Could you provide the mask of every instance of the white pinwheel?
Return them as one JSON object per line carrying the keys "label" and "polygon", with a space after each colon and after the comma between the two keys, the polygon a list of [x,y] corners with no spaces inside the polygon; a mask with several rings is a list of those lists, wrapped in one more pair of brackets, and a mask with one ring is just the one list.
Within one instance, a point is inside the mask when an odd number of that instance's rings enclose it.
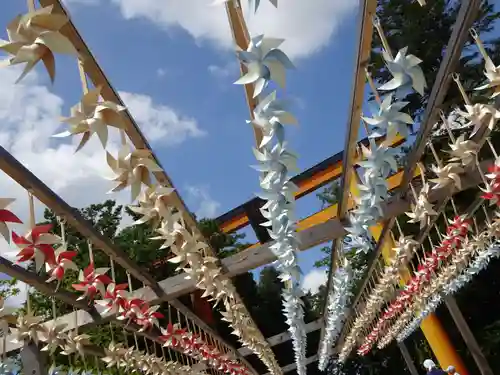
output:
{"label": "white pinwheel", "polygon": [[[262,0],[248,0],[250,8],[254,7],[254,12],[256,13],[260,5],[261,1]],[[276,9],[278,6],[278,0],[269,0],[269,1]]]}
{"label": "white pinwheel", "polygon": [[286,142],[282,145],[276,144],[271,149],[264,148],[261,150],[253,149],[255,157],[260,164],[252,167],[258,171],[266,173],[266,175],[261,182],[261,184],[266,184],[278,180],[283,180],[288,172],[296,170],[296,162],[297,158],[295,154],[286,149]]}
{"label": "white pinwheel", "polygon": [[113,367],[118,367],[123,359],[126,350],[124,348],[122,344],[116,344],[112,341],[108,346],[108,348],[105,348],[105,356],[101,358],[102,361],[106,363],[106,367],[108,368]]}
{"label": "white pinwheel", "polygon": [[437,189],[447,187],[451,185],[455,185],[459,189],[461,189],[461,183],[460,174],[464,171],[460,164],[456,163],[449,163],[443,166],[437,166],[433,165],[431,168],[433,172],[437,177],[429,180],[435,184],[432,189]]}
{"label": "white pinwheel", "polygon": [[132,150],[128,145],[124,145],[120,150],[116,159],[107,151],[106,154],[108,166],[111,168],[115,175],[111,180],[119,183],[109,192],[115,192],[120,191],[129,186],[131,187],[131,198],[133,202],[140,193],[142,184],[150,187],[152,184],[150,173],[155,172],[161,172],[162,170],[153,158],[151,151],[146,149],[140,149]]}
{"label": "white pinwheel", "polygon": [[370,139],[369,148],[362,144],[361,147],[364,159],[357,164],[366,169],[365,173],[380,176],[384,178],[388,177],[391,171],[397,172],[397,162],[395,156],[395,151],[387,145],[383,144],[377,146],[374,140]]}
{"label": "white pinwheel", "polygon": [[449,161],[454,162],[459,162],[465,167],[470,165],[475,162],[477,153],[479,149],[478,144],[473,141],[469,140],[465,140],[465,134],[461,134],[454,142],[449,144],[451,151],[448,152],[451,157]]}
{"label": "white pinwheel", "polygon": [[384,49],[383,56],[386,62],[387,66],[393,77],[390,81],[378,88],[384,91],[397,90],[400,94],[399,96],[403,97],[407,93],[409,88],[413,87],[416,92],[423,96],[425,88],[427,87],[423,72],[419,64],[423,61],[411,54],[407,54],[408,47],[405,47],[399,50],[394,60]]}
{"label": "white pinwheel", "polygon": [[403,101],[397,101],[393,102],[393,95],[392,93],[385,97],[380,106],[378,111],[373,111],[373,117],[363,117],[363,119],[367,124],[376,128],[376,130],[370,134],[370,137],[375,138],[380,137],[385,135],[388,141],[393,140],[398,134],[405,138],[409,136],[408,126],[415,123],[409,114],[400,111],[409,104],[409,102]]}
{"label": "white pinwheel", "polygon": [[431,216],[436,216],[437,212],[433,208],[432,204],[428,201],[429,186],[426,182],[422,188],[419,194],[417,199],[416,204],[412,204],[412,211],[404,213],[410,218],[409,223],[415,223],[419,222],[421,229],[428,225]]}
{"label": "white pinwheel", "polygon": [[[143,216],[133,223],[133,225],[142,224],[148,222],[152,223],[153,227],[157,227],[164,219],[170,219],[173,214],[171,207],[167,203],[170,196],[175,189],[162,186],[153,185],[153,186],[147,188],[139,194],[137,206],[130,205],[129,207],[133,212]],[[176,215],[181,217],[181,212]]]}
{"label": "white pinwheel", "polygon": [[247,73],[238,79],[234,84],[255,84],[253,97],[258,97],[271,80],[275,81],[279,86],[284,87],[286,82],[285,75],[285,69],[294,69],[294,66],[284,52],[278,48],[284,41],[284,39],[272,38],[268,38],[260,35],[252,38],[246,51],[238,51],[237,55],[239,59],[247,68]]}
{"label": "white pinwheel", "polygon": [[96,134],[104,148],[106,148],[108,137],[108,127],[113,127],[123,129],[124,125],[122,113],[126,108],[113,102],[99,100],[101,93],[101,87],[97,87],[84,95],[79,103],[71,108],[71,116],[61,120],[69,125],[69,130],[53,135],[53,137],[66,137],[81,134],[82,136],[79,144],[76,149],[78,151],[88,142],[92,135]]}
{"label": "white pinwheel", "polygon": [[44,330],[43,326],[41,324],[43,317],[39,316],[35,316],[29,314],[25,315],[20,315],[17,320],[15,328],[10,328],[14,336],[11,342],[18,343],[22,343],[32,341],[37,344],[41,341],[41,336]]}
{"label": "white pinwheel", "polygon": [[61,346],[60,346],[62,350],[61,354],[66,355],[77,354],[84,358],[85,346],[90,344],[90,336],[86,334],[78,334],[77,331],[71,331],[64,337],[64,341]]}
{"label": "white pinwheel", "polygon": [[56,320],[50,324],[44,326],[42,331],[40,335],[40,341],[44,342],[45,346],[42,347],[41,351],[47,351],[52,354],[54,353],[57,348],[64,344],[64,339],[62,333],[67,326],[66,322],[58,324]]}
{"label": "white pinwheel", "polygon": [[500,94],[500,67],[497,67],[489,57],[485,61],[485,71],[484,73],[486,77],[488,82],[486,84],[476,88],[476,90],[493,89],[492,91],[491,98],[494,98]]}
{"label": "white pinwheel", "polygon": [[34,67],[39,61],[43,62],[52,82],[55,80],[55,53],[78,56],[78,52],[71,42],[63,35],[60,33],[60,29],[68,22],[68,18],[64,14],[52,13],[54,6],[48,6],[16,17],[7,27],[9,41],[0,40],[0,50],[8,53],[14,56],[6,61],[7,65],[26,64],[21,76],[17,79],[16,83],[22,80]]}
{"label": "white pinwheel", "polygon": [[468,121],[467,126],[474,126],[474,127],[470,136],[472,137],[474,135],[482,128],[486,126],[492,131],[497,121],[500,117],[500,113],[497,109],[490,105],[481,103],[477,103],[472,105],[465,105],[465,112],[457,108],[457,113],[462,116]]}
{"label": "white pinwheel", "polygon": [[282,100],[276,98],[276,91],[274,91],[260,101],[254,110],[254,119],[248,122],[260,129],[263,134],[263,138],[259,147],[260,149],[266,145],[274,138],[278,143],[283,144],[285,136],[284,125],[287,124],[296,124],[297,122],[296,118],[287,110],[288,106],[288,103]]}
{"label": "white pinwheel", "polygon": [[282,291],[283,305],[283,309],[289,329],[290,334],[293,340],[293,345],[295,356],[295,361],[298,367],[296,372],[300,375],[305,375],[306,373],[305,359],[306,341],[306,337],[304,319],[304,304],[301,298],[301,291],[299,287],[294,286],[290,289]]}

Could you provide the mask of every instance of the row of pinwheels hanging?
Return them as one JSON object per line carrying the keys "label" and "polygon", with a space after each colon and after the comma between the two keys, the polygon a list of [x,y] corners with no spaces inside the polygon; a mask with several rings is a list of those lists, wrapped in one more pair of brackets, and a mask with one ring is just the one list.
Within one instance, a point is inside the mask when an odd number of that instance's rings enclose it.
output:
{"label": "row of pinwheels hanging", "polygon": [[[286,82],[286,70],[295,68],[293,64],[284,52],[279,48],[285,40],[261,35],[252,37],[246,50],[238,50],[237,56],[241,64],[245,66],[245,72],[234,84],[253,85],[253,96],[258,104],[253,110],[251,124],[261,132],[263,138],[253,151],[258,164],[254,167],[260,174],[260,186],[262,190],[257,195],[266,202],[260,210],[266,221],[262,225],[266,227],[274,243],[269,247],[277,259],[275,265],[280,274],[279,278],[287,284],[282,294],[283,302],[283,312],[291,335],[298,375],[306,375],[305,357],[307,340],[304,319],[303,303],[300,288],[301,274],[297,259],[298,241],[296,236],[295,193],[297,188],[290,180],[289,173],[297,169],[296,164],[297,156],[289,150],[285,137],[285,125],[297,123],[296,119],[289,111],[287,101],[279,98],[276,91],[266,92],[272,81],[283,89]],[[226,5],[239,7],[239,1],[234,1]],[[260,1],[255,1],[256,11]],[[271,1],[276,8],[278,1]]]}
{"label": "row of pinwheels hanging", "polygon": [[[394,58],[379,21],[376,16],[373,21],[383,46],[382,55],[388,69],[392,75],[392,79],[377,89],[388,94],[381,99],[367,70],[367,77],[371,87],[375,90],[374,95],[377,105],[370,102],[372,117],[362,117],[363,121],[371,127],[368,132],[369,146],[361,145],[362,160],[357,164],[364,169],[358,185],[359,195],[354,198],[356,206],[349,214],[349,225],[345,228],[348,234],[344,238],[341,251],[357,254],[371,252],[373,248],[369,227],[376,224],[383,216],[382,204],[388,199],[388,188],[387,179],[392,173],[397,171],[396,151],[389,146],[397,136],[408,137],[408,129],[414,122],[410,116],[402,111],[408,104],[404,99],[409,93],[415,92],[423,96],[426,85],[424,75],[419,65],[422,61],[413,55],[409,54],[406,47],[401,49]],[[328,363],[330,348],[340,334],[346,319],[345,307],[351,294],[352,282],[348,279],[334,275],[327,299],[327,311],[325,332],[319,354],[319,369],[323,371]],[[377,144],[376,139],[385,137],[384,142]],[[343,307],[339,308],[338,301],[342,298]],[[341,267],[339,271],[342,276],[346,271]]]}
{"label": "row of pinwheels hanging", "polygon": [[[418,327],[423,318],[436,309],[444,295],[456,292],[475,276],[478,272],[486,267],[490,259],[498,256],[497,232],[498,220],[491,222],[485,209],[489,229],[470,238],[471,222],[467,216],[458,214],[452,200],[455,217],[447,223],[446,234],[438,233],[441,242],[436,246],[431,242],[431,249],[426,254],[412,277],[383,312],[374,325],[368,328],[388,298],[392,298],[395,286],[399,280],[402,271],[406,269],[413,254],[420,245],[417,241],[402,234],[394,249],[392,257],[367,300],[363,311],[359,313],[351,326],[339,356],[340,362],[344,361],[363,336],[362,344],[358,349],[358,354],[363,355],[369,352],[376,342],[379,349],[384,347],[394,339],[403,340]],[[472,104],[461,84],[458,76],[454,74],[453,78],[457,84],[465,103],[465,111],[456,111],[466,119],[472,130],[467,140],[464,133],[455,138],[443,113],[441,118],[451,140],[449,153],[450,157],[447,163],[442,162],[430,142],[429,146],[438,165],[431,168],[436,177],[429,181],[433,183],[432,190],[451,187],[461,189],[461,176],[466,168],[480,168],[477,156],[483,142],[477,143],[470,139],[481,129],[487,128],[491,131],[500,117],[500,113],[492,105],[480,103]],[[430,184],[425,180],[423,167],[422,170],[423,187],[417,195],[412,186],[415,202],[407,215],[412,223],[420,223],[421,230],[431,223],[430,218],[438,215],[429,201]],[[498,174],[500,161],[492,144],[488,142],[496,161],[486,176],[479,170],[485,186],[481,198],[493,204],[498,205],[500,195],[500,174]],[[477,35],[471,32],[485,60],[485,73],[488,83],[477,89],[494,89],[492,97],[498,95],[498,74],[495,66],[488,56]]]}
{"label": "row of pinwheels hanging", "polygon": [[[79,272],[78,283],[72,284],[74,289],[82,293],[78,299],[85,299],[103,307],[102,315],[114,314],[127,324],[134,322],[140,327],[139,332],[148,331],[155,326],[159,327],[159,320],[165,316],[157,311],[159,305],[150,307],[148,303],[128,292],[129,284],[117,284],[106,274],[110,268],[94,268],[92,262],[87,268]],[[49,277],[46,282],[57,281],[58,286],[65,276],[67,269],[78,270],[72,259],[77,255],[76,251],[68,250],[64,238],[51,233],[52,225],[37,225],[23,237],[12,231],[12,242],[21,250],[17,253],[18,263],[34,261],[36,270],[39,271],[45,268]],[[234,375],[245,375],[249,370],[229,356],[223,353],[216,347],[205,342],[199,335],[182,328],[177,324],[169,323],[166,328],[161,328],[162,334],[159,338],[166,347],[172,348],[198,360],[205,361],[222,372]],[[24,316],[20,316],[16,326],[13,330],[14,336],[13,342],[33,341],[47,343],[43,350],[53,351],[59,346],[65,354],[74,354],[76,349],[83,356],[84,346],[89,343],[87,334],[76,335],[75,330],[65,334],[66,324],[57,324],[57,318],[50,326],[42,325],[42,317],[34,317],[29,313]],[[18,217],[6,209],[6,203],[0,213],[2,224],[5,228],[7,223],[21,223]],[[108,350],[122,352],[112,341]],[[3,199],[5,203],[13,200]],[[10,237],[7,231],[6,240]]]}
{"label": "row of pinwheels hanging", "polygon": [[[116,176],[112,180],[117,184],[110,192],[120,191],[130,187],[132,201],[136,201],[136,205],[130,208],[142,216],[135,224],[149,222],[159,234],[153,238],[164,241],[162,248],[169,248],[176,256],[169,260],[196,282],[196,287],[204,291],[203,297],[208,297],[217,302],[221,301],[225,309],[224,318],[230,325],[242,344],[254,351],[274,375],[282,372],[269,346],[244,307],[229,279],[223,275],[216,259],[207,253],[208,247],[197,234],[186,227],[181,211],[172,205],[168,195],[173,194],[173,189],[154,183],[151,173],[163,172],[154,159],[150,150],[133,148],[128,144],[123,117],[125,110],[123,105],[100,99],[100,87],[89,89],[85,83],[82,101],[71,109],[71,115],[63,121],[69,125],[69,129],[55,137],[82,136],[76,151],[81,150],[95,133],[103,147],[107,148],[109,127],[115,128],[120,132],[122,145],[116,158],[106,151],[107,163]],[[0,49],[13,56],[7,62],[11,65],[26,63],[21,79],[40,61],[44,62],[51,79],[55,79],[55,53],[63,53],[73,55],[79,59],[83,83],[86,82],[83,59],[65,36],[59,32],[61,27],[69,21],[65,15],[53,13],[52,6],[34,10],[33,2],[29,0],[30,10],[27,14],[16,17],[7,27],[9,42],[0,41]],[[98,295],[113,308],[123,309],[121,316],[142,325],[146,329],[155,323],[158,314],[155,307],[150,307],[141,300],[130,301],[121,297],[123,289],[115,285],[106,274],[109,269],[95,269],[91,263],[85,270],[80,271],[79,281],[73,288],[83,292],[83,296],[91,300]],[[32,228],[26,236],[13,238],[13,242],[21,248],[20,261],[35,260],[38,271],[45,264],[54,279],[61,280],[65,269],[74,268],[71,259],[76,254],[62,249],[56,253],[48,249],[54,244],[48,227]]]}

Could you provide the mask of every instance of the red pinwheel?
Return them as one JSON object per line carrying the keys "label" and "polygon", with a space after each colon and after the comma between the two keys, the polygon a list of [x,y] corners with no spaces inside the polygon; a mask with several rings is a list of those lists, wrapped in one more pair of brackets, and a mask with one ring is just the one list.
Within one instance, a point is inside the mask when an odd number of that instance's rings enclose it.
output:
{"label": "red pinwheel", "polygon": [[66,270],[70,269],[78,271],[78,268],[72,260],[78,253],[75,251],[68,251],[64,245],[55,251],[55,261],[53,265],[46,263],[46,271],[50,276],[46,282],[50,282],[54,280],[58,280],[58,287],[64,276]]}
{"label": "red pinwheel", "polygon": [[14,232],[12,232],[12,240],[20,250],[21,249],[17,255],[18,259],[17,262],[25,262],[31,260],[35,261],[36,270],[39,271],[46,262],[53,267],[56,264],[55,259],[55,253],[53,245],[61,242],[61,238],[48,232],[52,229],[52,225],[48,224],[46,225],[42,225],[36,226],[23,237],[18,235]]}
{"label": "red pinwheel", "polygon": [[119,320],[127,320],[127,325],[132,321],[136,320],[139,315],[141,311],[141,307],[145,302],[144,300],[137,298],[126,298],[123,305],[121,309],[121,314],[116,318]]}
{"label": "red pinwheel", "polygon": [[181,343],[185,353],[186,354],[197,354],[202,346],[203,342],[199,336],[193,333],[187,332],[183,335]]}
{"label": "red pinwheel", "polygon": [[183,336],[186,332],[186,330],[181,328],[179,324],[173,324],[169,322],[166,329],[161,328],[162,335],[158,337],[165,342],[163,346],[170,347],[179,347],[182,343]]}
{"label": "red pinwheel", "polygon": [[0,198],[0,233],[8,243],[10,240],[9,229],[6,223],[22,223],[22,221],[14,214],[10,211],[6,209],[8,205],[15,201],[15,199],[9,198]]}
{"label": "red pinwheel", "polygon": [[158,319],[164,318],[164,315],[156,311],[160,306],[158,305],[150,307],[147,303],[143,303],[134,321],[136,323],[140,326],[139,332],[143,332],[153,327],[154,325],[159,326]]}
{"label": "red pinwheel", "polygon": [[99,292],[101,296],[105,296],[105,286],[113,281],[105,274],[108,272],[109,268],[100,268],[94,269],[94,264],[90,263],[88,267],[84,271],[80,270],[78,279],[79,283],[77,284],[72,284],[72,286],[75,290],[85,292],[77,299],[80,300],[86,298],[92,301]]}
{"label": "red pinwheel", "polygon": [[104,295],[102,300],[97,300],[95,304],[105,307],[104,314],[108,314],[109,313],[113,314],[117,314],[124,311],[127,300],[127,294],[126,290],[128,285],[126,284],[116,284],[113,282],[107,285],[107,287]]}

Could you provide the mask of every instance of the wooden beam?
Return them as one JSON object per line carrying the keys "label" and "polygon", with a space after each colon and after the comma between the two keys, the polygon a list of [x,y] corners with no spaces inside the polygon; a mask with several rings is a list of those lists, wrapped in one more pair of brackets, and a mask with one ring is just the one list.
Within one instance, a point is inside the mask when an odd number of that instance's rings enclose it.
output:
{"label": "wooden beam", "polygon": [[454,297],[450,295],[445,297],[445,303],[462,337],[474,359],[476,364],[482,375],[495,375],[480,347],[461,311]]}
{"label": "wooden beam", "polygon": [[[283,373],[289,372],[295,370],[296,368],[296,363],[291,363],[291,364],[284,366],[281,369]],[[307,358],[306,359],[304,362],[304,363],[306,366],[314,362],[318,361],[319,358],[317,354]],[[272,375],[269,373],[267,373],[263,375]]]}
{"label": "wooden beam", "polygon": [[[351,99],[349,110],[349,116],[342,163],[343,171],[337,216],[340,221],[343,221],[348,210],[349,192],[352,177],[354,161],[357,153],[357,141],[361,118],[361,111],[364,98],[366,75],[365,70],[370,57],[373,32],[373,16],[376,12],[377,0],[359,0],[359,15],[360,19],[358,31],[358,47],[355,60],[355,66]],[[338,257],[337,250],[341,245],[342,238],[338,237],[332,244],[331,257],[328,274],[327,287],[326,295],[328,295],[331,287],[333,277]],[[327,297],[325,299],[322,310],[325,317],[326,315]],[[320,342],[321,343],[324,331],[322,331]]]}
{"label": "wooden beam", "polygon": [[[271,347],[275,346],[290,340],[291,336],[289,332],[286,331],[271,337],[265,338]],[[320,329],[322,325],[322,319],[318,319],[305,325],[305,332],[306,334]],[[245,347],[243,347],[237,350],[243,356],[247,356],[252,354],[252,351]]]}
{"label": "wooden beam", "polygon": [[[291,178],[291,181],[299,188],[295,195],[295,199],[299,199],[331,182],[342,175],[343,170],[342,165],[343,152],[342,151],[317,164],[303,172]],[[248,225],[249,221],[248,217],[245,211],[245,207],[253,201],[258,199],[254,198],[221,215],[215,219],[223,232],[230,233],[240,229]],[[402,144],[406,140],[398,135],[391,143],[391,147],[396,147]],[[358,142],[358,145],[368,145],[368,139],[366,138]],[[380,138],[376,143],[380,143],[384,140]]]}
{"label": "wooden beam", "polygon": [[406,346],[403,342],[398,342],[398,346],[405,361],[408,369],[411,375],[419,375],[419,373],[411,356]]}

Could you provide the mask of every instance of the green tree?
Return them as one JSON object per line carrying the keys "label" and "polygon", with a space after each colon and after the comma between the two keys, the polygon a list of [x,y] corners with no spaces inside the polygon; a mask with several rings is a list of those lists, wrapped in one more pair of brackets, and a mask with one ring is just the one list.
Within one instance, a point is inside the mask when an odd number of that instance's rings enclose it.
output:
{"label": "green tree", "polygon": [[17,284],[17,279],[13,278],[9,278],[7,279],[1,279],[0,282],[0,297],[4,299],[4,300],[12,296],[16,296],[20,294],[20,290]]}

